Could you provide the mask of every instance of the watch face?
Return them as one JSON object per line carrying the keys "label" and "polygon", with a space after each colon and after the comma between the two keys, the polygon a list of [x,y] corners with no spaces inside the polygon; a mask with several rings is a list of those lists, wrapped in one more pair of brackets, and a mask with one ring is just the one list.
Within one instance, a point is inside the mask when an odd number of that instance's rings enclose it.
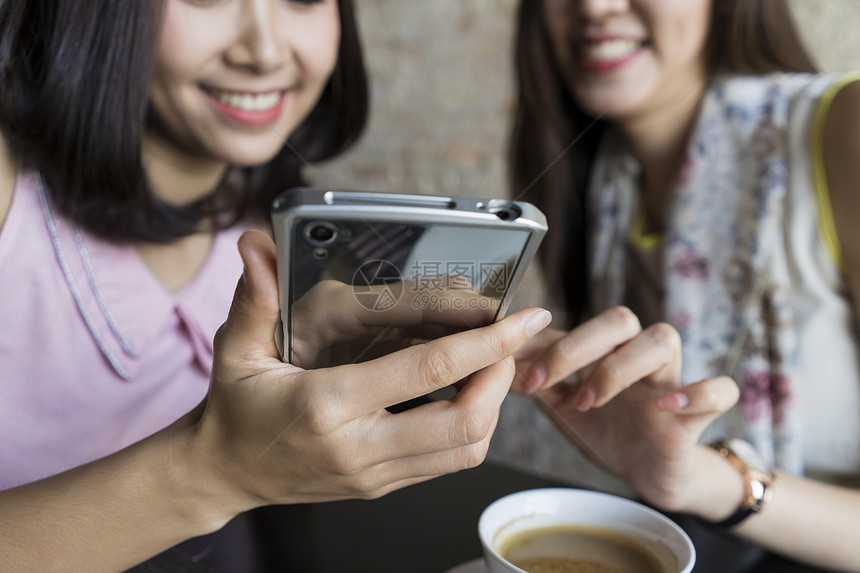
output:
{"label": "watch face", "polygon": [[749,466],[759,472],[766,473],[770,472],[769,466],[753,447],[746,441],[738,439],[730,439],[728,444],[736,456]]}

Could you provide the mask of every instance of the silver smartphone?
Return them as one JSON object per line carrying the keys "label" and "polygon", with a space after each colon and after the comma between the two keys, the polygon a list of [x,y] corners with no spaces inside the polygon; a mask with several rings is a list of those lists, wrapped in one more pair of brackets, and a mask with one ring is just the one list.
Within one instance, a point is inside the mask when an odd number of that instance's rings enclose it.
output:
{"label": "silver smartphone", "polygon": [[278,335],[284,360],[306,369],[366,360],[415,341],[492,322],[504,317],[516,289],[547,230],[546,217],[530,203],[501,200],[301,188],[293,189],[279,196],[273,203],[273,227],[278,256],[279,290],[283,333]]}

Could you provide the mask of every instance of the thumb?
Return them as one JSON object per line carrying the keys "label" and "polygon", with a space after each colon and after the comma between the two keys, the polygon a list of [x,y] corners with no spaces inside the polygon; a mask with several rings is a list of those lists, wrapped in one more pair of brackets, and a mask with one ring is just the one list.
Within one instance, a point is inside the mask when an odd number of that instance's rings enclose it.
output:
{"label": "thumb", "polygon": [[686,418],[688,426],[700,435],[711,422],[734,406],[740,398],[740,389],[734,380],[725,376],[721,376],[714,378],[708,379],[676,389],[658,398],[657,404],[660,409],[673,412]]}
{"label": "thumb", "polygon": [[241,236],[238,242],[238,248],[244,264],[244,272],[238,283],[227,320],[219,330],[215,341],[216,355],[221,355],[222,359],[256,360],[262,358],[280,358],[275,342],[275,334],[280,316],[275,245],[267,235],[258,231],[248,231]]}

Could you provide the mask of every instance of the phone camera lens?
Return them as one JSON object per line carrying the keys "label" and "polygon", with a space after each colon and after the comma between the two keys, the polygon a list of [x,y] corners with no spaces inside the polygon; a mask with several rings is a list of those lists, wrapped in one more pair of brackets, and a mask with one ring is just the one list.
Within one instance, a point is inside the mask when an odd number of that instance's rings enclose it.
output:
{"label": "phone camera lens", "polygon": [[520,217],[522,214],[520,207],[513,202],[509,201],[495,200],[491,200],[488,205],[488,211],[504,221],[513,221]]}
{"label": "phone camera lens", "polygon": [[315,246],[324,246],[332,243],[338,238],[338,230],[333,224],[326,222],[312,222],[307,225],[304,230],[304,236],[308,242]]}
{"label": "phone camera lens", "polygon": [[334,237],[334,232],[330,229],[326,227],[320,226],[319,227],[315,227],[310,231],[309,236],[314,240],[323,243],[330,241]]}

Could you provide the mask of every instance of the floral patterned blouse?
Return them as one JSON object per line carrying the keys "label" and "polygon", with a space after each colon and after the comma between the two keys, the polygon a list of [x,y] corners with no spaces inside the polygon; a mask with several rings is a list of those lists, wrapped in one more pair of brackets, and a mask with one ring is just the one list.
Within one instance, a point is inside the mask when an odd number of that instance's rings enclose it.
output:
{"label": "floral patterned blouse", "polygon": [[[716,78],[707,90],[675,189],[666,233],[660,237],[642,235],[639,211],[639,165],[610,129],[600,146],[589,189],[591,263],[590,278],[591,308],[595,313],[614,304],[629,304],[648,322],[667,321],[677,328],[683,339],[683,379],[686,384],[723,374],[733,377],[741,387],[740,403],[711,427],[703,440],[732,435],[748,440],[767,458],[788,471],[801,473],[808,469],[826,476],[860,476],[860,354],[832,221],[821,154],[821,137],[829,105],[838,89],[860,76],[778,74]],[[523,399],[508,400],[491,455],[555,478],[607,484],[597,468],[585,468],[581,456],[557,438],[529,437],[537,432],[554,433]]]}

